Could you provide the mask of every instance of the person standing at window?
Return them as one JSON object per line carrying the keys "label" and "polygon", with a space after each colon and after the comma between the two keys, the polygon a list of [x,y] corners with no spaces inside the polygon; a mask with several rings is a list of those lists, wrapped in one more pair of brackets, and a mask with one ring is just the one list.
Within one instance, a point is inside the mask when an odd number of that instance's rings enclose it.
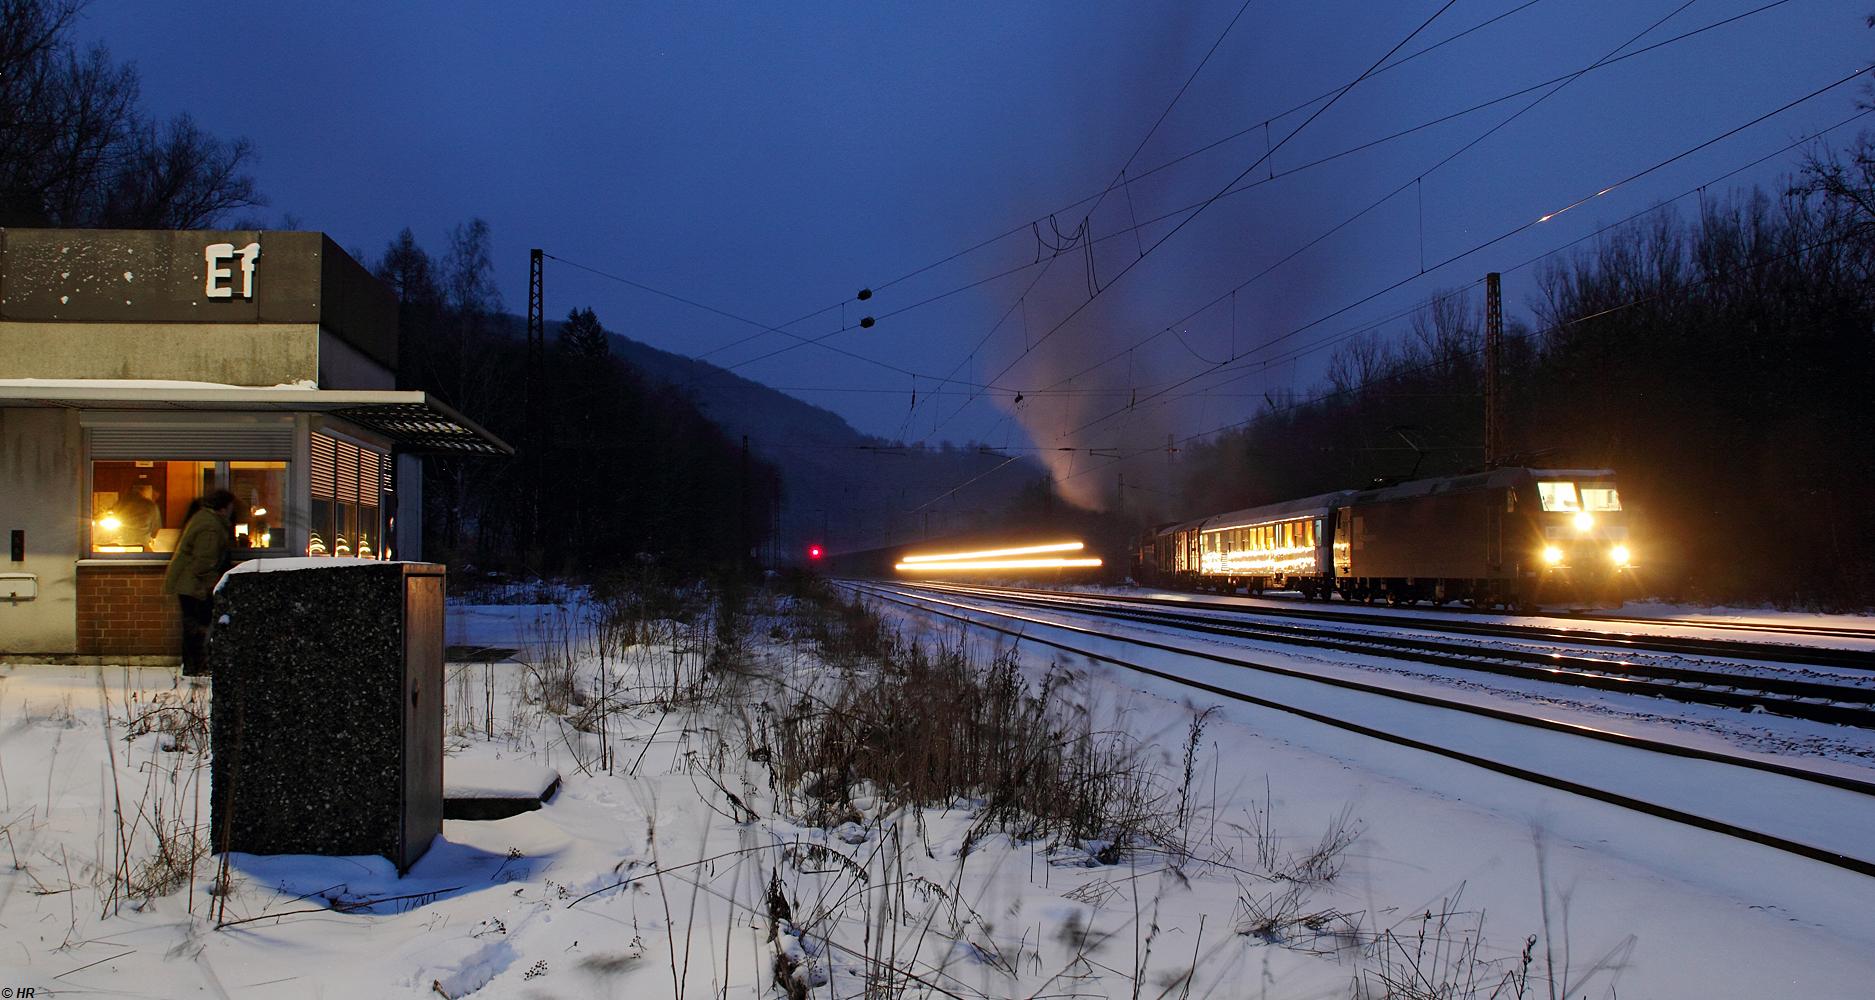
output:
{"label": "person standing at window", "polygon": [[118,544],[143,547],[146,551],[150,549],[157,534],[163,526],[161,510],[155,499],[153,487],[149,484],[141,483],[134,485],[126,496],[118,502],[113,512],[120,522]]}
{"label": "person standing at window", "polygon": [[227,489],[216,489],[197,500],[183,529],[165,576],[163,592],[176,595],[180,603],[183,637],[183,674],[200,675],[207,672],[206,649],[211,623],[213,588],[230,564],[233,545],[233,521],[236,497]]}

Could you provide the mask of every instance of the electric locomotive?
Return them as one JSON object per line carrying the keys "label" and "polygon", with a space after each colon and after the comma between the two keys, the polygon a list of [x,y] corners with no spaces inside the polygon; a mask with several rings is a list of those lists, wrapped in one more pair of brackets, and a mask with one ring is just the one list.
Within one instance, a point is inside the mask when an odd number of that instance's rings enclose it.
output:
{"label": "electric locomotive", "polygon": [[1576,607],[1614,607],[1623,602],[1635,563],[1627,524],[1612,470],[1503,468],[1473,474],[1425,479],[1356,491],[1344,491],[1163,526],[1145,539],[1135,567],[1141,580],[1190,589],[1239,590],[1292,589],[1313,600],[1339,593],[1345,600],[1400,605],[1419,601],[1527,608],[1548,604]]}

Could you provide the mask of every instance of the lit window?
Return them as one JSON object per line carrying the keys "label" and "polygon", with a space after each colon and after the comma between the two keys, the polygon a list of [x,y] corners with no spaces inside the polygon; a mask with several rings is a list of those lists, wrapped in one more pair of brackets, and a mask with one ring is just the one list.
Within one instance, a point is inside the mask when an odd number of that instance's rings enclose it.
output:
{"label": "lit window", "polygon": [[1583,509],[1574,482],[1538,482],[1541,510],[1555,512],[1577,512]]}
{"label": "lit window", "polygon": [[283,549],[286,543],[283,525],[285,517],[286,462],[232,461],[227,463],[226,487],[235,494],[237,499],[234,528],[237,547],[257,549]]}
{"label": "lit window", "polygon": [[283,522],[287,466],[285,462],[132,460],[92,462],[91,552],[98,554],[173,553],[190,514],[192,501],[212,490],[225,487],[236,494],[235,547],[276,551],[285,547]]}
{"label": "lit window", "polygon": [[1580,487],[1582,509],[1588,511],[1620,511],[1621,507],[1616,489],[1610,486],[1585,486]]}

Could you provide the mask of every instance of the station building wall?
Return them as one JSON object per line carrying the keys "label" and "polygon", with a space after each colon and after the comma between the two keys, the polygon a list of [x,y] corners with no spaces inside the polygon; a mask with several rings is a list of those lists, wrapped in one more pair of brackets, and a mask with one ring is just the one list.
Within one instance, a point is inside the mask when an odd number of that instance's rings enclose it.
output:
{"label": "station building wall", "polygon": [[[82,447],[78,413],[72,410],[0,408],[0,511],[7,512],[5,528],[24,531],[24,562],[0,561],[0,572],[34,573],[38,594],[35,600],[15,602],[0,601],[0,653],[48,653],[72,651],[77,645],[77,566],[73,557],[80,549],[84,539]],[[0,541],[10,545],[10,536],[0,536]]]}

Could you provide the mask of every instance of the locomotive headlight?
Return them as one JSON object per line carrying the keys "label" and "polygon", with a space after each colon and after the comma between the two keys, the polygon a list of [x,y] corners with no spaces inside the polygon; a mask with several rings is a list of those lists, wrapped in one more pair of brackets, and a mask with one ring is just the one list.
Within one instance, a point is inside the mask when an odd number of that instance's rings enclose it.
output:
{"label": "locomotive headlight", "polygon": [[1545,562],[1551,565],[1559,564],[1563,558],[1563,552],[1559,547],[1553,546],[1548,546],[1543,549],[1542,556]]}
{"label": "locomotive headlight", "polygon": [[1593,515],[1588,512],[1584,511],[1576,513],[1574,520],[1574,524],[1578,532],[1587,532],[1593,527],[1594,521]]}
{"label": "locomotive headlight", "polygon": [[1614,563],[1618,566],[1625,566],[1629,564],[1631,559],[1631,554],[1629,549],[1624,545],[1616,545],[1611,550],[1611,557]]}

